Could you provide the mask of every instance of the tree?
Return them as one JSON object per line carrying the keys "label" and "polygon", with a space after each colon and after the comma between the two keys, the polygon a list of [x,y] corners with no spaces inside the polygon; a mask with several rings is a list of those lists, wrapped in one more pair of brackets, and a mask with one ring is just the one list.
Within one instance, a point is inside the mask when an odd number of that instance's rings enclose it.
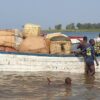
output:
{"label": "tree", "polygon": [[75,27],[74,23],[72,23],[68,25],[67,24],[66,29],[75,29]]}
{"label": "tree", "polygon": [[81,29],[82,25],[81,23],[77,23],[77,25],[76,25],[78,29]]}
{"label": "tree", "polygon": [[62,29],[62,25],[60,24],[56,25],[55,26],[56,31],[57,30],[61,30]]}
{"label": "tree", "polygon": [[50,27],[47,29],[51,30],[51,27]]}

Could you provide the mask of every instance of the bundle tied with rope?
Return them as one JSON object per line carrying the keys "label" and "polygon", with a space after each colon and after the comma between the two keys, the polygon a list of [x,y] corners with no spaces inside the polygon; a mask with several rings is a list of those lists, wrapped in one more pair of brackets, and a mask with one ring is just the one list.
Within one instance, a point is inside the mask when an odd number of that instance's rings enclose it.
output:
{"label": "bundle tied with rope", "polygon": [[[18,38],[20,38],[21,41],[20,42],[22,41],[22,36],[21,38],[18,34],[17,36],[18,33],[18,30],[0,30],[0,51],[9,51],[14,52],[12,51],[17,51],[17,49],[20,43],[19,42]],[[18,43],[19,43],[19,44],[18,45]]]}
{"label": "bundle tied with rope", "polygon": [[50,40],[50,54],[70,54],[71,52],[71,40],[65,35],[61,33],[51,33],[53,34],[49,34],[45,37]]}

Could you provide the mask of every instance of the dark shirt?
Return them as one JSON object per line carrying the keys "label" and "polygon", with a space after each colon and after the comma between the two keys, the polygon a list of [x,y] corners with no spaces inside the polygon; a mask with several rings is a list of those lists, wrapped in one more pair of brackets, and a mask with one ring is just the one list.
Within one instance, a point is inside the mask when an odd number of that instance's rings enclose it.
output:
{"label": "dark shirt", "polygon": [[83,50],[88,43],[84,42],[81,42],[77,47],[77,49]]}
{"label": "dark shirt", "polygon": [[94,58],[95,52],[94,47],[89,44],[82,50],[82,52],[84,55],[84,56],[86,63],[94,64]]}
{"label": "dark shirt", "polygon": [[83,57],[84,55],[82,51],[82,50],[89,44],[85,42],[81,42],[77,47],[77,49],[80,49],[81,51],[80,53]]}

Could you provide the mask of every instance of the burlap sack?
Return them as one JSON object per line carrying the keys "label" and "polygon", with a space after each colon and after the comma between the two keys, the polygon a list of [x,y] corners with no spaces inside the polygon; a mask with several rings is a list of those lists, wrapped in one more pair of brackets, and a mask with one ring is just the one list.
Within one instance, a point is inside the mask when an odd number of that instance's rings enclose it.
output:
{"label": "burlap sack", "polygon": [[0,30],[0,36],[14,36],[15,34],[15,30]]}
{"label": "burlap sack", "polygon": [[15,37],[13,36],[0,36],[0,45],[5,46],[14,47],[15,43]]}
{"label": "burlap sack", "polygon": [[49,53],[48,47],[46,43],[46,40],[42,37],[28,37],[24,40],[23,41],[20,46],[19,51],[22,52],[36,53]]}

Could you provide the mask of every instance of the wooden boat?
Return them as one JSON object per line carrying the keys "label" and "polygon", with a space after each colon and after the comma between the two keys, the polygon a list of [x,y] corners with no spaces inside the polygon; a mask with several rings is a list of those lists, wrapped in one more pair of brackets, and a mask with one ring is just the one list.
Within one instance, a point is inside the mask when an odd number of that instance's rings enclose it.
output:
{"label": "wooden boat", "polygon": [[82,40],[83,42],[83,37],[81,36],[69,36],[70,39],[72,44],[76,44],[81,42]]}
{"label": "wooden boat", "polygon": [[[26,72],[43,71],[60,71],[74,73],[84,73],[85,69],[85,65],[84,62],[83,57],[79,57],[74,55],[55,55],[39,54],[28,54],[9,52],[0,52],[0,71],[11,71],[22,72]],[[99,62],[99,66],[96,66],[96,72],[100,72],[100,56],[97,57],[97,58]]]}

